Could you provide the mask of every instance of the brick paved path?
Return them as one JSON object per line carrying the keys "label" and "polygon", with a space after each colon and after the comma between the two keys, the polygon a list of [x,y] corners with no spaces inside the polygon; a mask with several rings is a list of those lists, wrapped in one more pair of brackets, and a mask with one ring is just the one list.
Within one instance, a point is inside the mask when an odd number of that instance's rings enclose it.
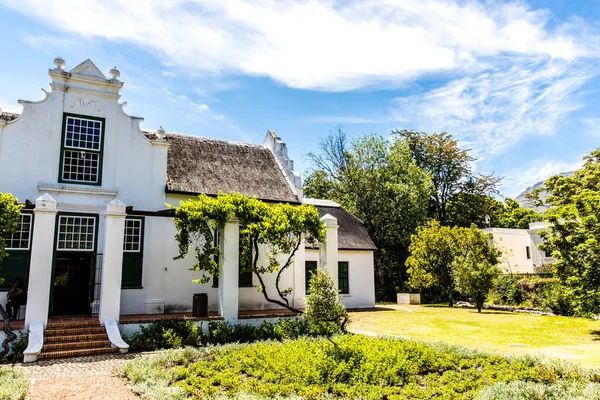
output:
{"label": "brick paved path", "polygon": [[30,400],[47,399],[82,399],[91,400],[122,399],[126,400],[139,398],[127,387],[124,381],[112,374],[113,369],[124,364],[136,356],[133,354],[116,354],[53,360],[43,360],[30,364],[22,364],[15,367],[24,371],[32,383],[30,394]]}

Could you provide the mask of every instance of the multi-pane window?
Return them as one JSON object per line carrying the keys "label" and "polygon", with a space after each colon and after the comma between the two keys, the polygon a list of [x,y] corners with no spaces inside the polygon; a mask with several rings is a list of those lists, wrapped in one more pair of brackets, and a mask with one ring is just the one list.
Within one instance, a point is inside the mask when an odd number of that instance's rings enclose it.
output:
{"label": "multi-pane window", "polygon": [[338,286],[340,294],[349,294],[349,283],[348,266],[348,262],[342,261],[344,262],[338,262]]}
{"label": "multi-pane window", "polygon": [[32,218],[32,214],[21,214],[21,220],[17,229],[15,233],[7,240],[6,247],[7,250],[28,250],[30,247],[31,236]]}
{"label": "multi-pane window", "polygon": [[123,243],[123,252],[122,279],[122,288],[126,288],[130,289],[142,287],[143,257],[144,223],[144,219],[139,217],[133,218],[128,217],[125,221]]}
{"label": "multi-pane window", "polygon": [[67,216],[61,215],[59,218],[58,241],[57,248],[59,250],[84,251],[93,251],[95,247],[95,241],[96,217],[75,216]]}
{"label": "multi-pane window", "polygon": [[317,272],[317,262],[315,261],[306,261],[305,264],[305,291],[307,295],[311,292],[309,290],[310,286],[310,280],[313,274]]}
{"label": "multi-pane window", "polygon": [[124,235],[123,250],[126,252],[138,252],[141,250],[142,236],[142,219],[126,219],[125,222]]}
{"label": "multi-pane window", "polygon": [[102,146],[102,121],[70,116],[66,116],[65,119],[61,177],[62,181],[76,182],[96,184],[100,183],[101,154]]}

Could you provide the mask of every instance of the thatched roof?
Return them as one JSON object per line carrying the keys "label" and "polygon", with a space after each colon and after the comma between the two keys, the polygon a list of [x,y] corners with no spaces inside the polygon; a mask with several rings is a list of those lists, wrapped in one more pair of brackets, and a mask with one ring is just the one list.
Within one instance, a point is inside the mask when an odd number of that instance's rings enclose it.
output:
{"label": "thatched roof", "polygon": [[304,198],[304,204],[313,204],[317,208],[320,218],[327,214],[336,218],[338,223],[338,250],[368,250],[375,251],[377,248],[368,233],[362,221],[347,211],[338,204],[332,201],[327,201]]}
{"label": "thatched roof", "polygon": [[[167,177],[167,192],[173,193],[217,195],[219,191],[227,193],[234,191],[249,196],[254,196],[266,201],[298,203],[298,199],[287,180],[272,151],[265,146],[252,144],[227,141],[187,135],[168,133],[165,138],[170,145],[168,152]],[[146,136],[151,139],[155,139],[155,134],[146,132]]]}
{"label": "thatched roof", "polygon": [[0,110],[0,121],[10,122],[18,118],[20,115],[19,113],[5,112],[4,112]]}

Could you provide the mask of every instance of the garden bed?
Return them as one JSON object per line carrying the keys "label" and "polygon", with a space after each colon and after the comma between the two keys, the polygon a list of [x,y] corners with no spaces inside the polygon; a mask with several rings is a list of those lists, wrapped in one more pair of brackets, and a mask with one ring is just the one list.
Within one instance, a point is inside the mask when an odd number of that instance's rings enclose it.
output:
{"label": "garden bed", "polygon": [[25,399],[29,391],[29,381],[21,371],[10,367],[4,367],[0,366],[0,400],[18,400]]}
{"label": "garden bed", "polygon": [[[550,364],[531,357],[507,358],[443,344],[432,344],[398,339],[345,335],[334,339],[335,345],[324,339],[302,338],[280,342],[272,341],[194,349],[190,348],[161,351],[150,357],[141,357],[124,366],[121,374],[143,398],[158,399],[209,398],[289,398],[319,399],[323,398],[398,399],[474,399],[480,395],[486,398],[522,398],[533,390],[555,392],[573,398],[580,396],[587,399],[600,398],[600,373],[563,364]],[[551,399],[561,397],[541,397]]]}

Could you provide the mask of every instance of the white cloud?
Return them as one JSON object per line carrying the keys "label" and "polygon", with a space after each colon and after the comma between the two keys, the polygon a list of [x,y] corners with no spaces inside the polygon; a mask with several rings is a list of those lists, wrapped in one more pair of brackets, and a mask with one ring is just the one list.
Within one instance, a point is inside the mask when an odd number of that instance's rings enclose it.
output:
{"label": "white cloud", "polygon": [[217,114],[219,115],[215,115],[212,117],[216,120],[223,120],[225,117],[223,115]]}
{"label": "white cloud", "polygon": [[557,60],[548,62],[535,60],[531,60],[513,64],[452,81],[439,88],[423,93],[397,99],[397,107],[393,112],[405,128],[433,132],[447,131],[459,138],[463,146],[472,149],[472,153],[481,161],[491,158],[512,148],[528,136],[552,135],[568,114],[582,106],[576,95],[581,86],[596,73],[592,64],[585,66],[574,63]]}
{"label": "white cloud", "polygon": [[[492,57],[538,57],[565,60],[574,60],[596,53],[598,41],[579,21],[551,28],[546,24],[552,17],[548,11],[533,10],[521,2],[510,3],[490,2],[483,4],[472,1],[455,3],[444,0],[371,0],[341,2],[330,0],[263,0],[259,1],[229,0],[109,1],[79,0],[48,1],[44,0],[0,1],[7,6],[36,17],[53,28],[90,38],[100,37],[119,42],[126,41],[142,46],[161,57],[164,65],[174,64],[196,73],[219,73],[228,72],[270,77],[291,87],[330,90],[343,90],[375,85],[395,85],[421,74],[443,71],[452,72],[477,70],[488,66]],[[581,40],[583,35],[592,35],[588,40]]]}
{"label": "white cloud", "polygon": [[538,182],[545,180],[554,175],[564,172],[568,172],[576,170],[582,167],[583,163],[581,156],[579,161],[570,162],[546,160],[536,160],[531,162],[527,165],[509,170],[504,174],[504,178],[502,182],[502,191],[506,196],[514,198],[526,189]]}
{"label": "white cloud", "polygon": [[162,72],[162,76],[167,77],[172,77],[176,76],[176,73],[172,72],[173,71],[163,70]]}

